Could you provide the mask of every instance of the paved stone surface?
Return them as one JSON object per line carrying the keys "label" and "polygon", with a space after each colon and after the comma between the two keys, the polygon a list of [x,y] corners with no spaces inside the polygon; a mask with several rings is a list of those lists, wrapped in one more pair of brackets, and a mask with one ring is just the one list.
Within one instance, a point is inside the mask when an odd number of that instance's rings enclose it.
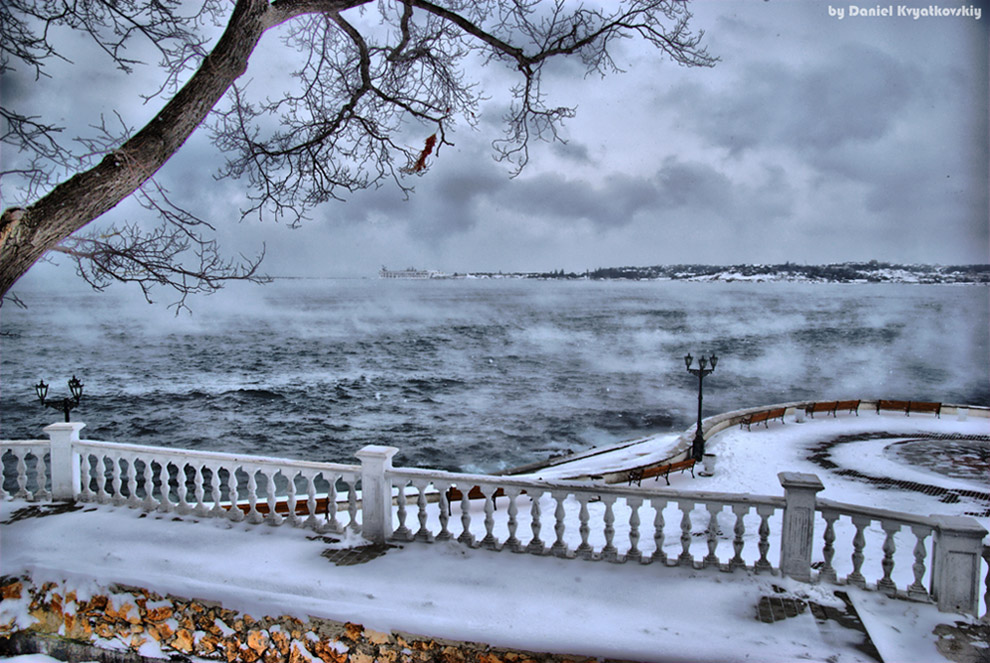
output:
{"label": "paved stone surface", "polygon": [[[979,443],[990,443],[990,436],[982,436],[947,434],[924,434],[916,433],[908,436],[889,432],[872,432],[838,436],[821,442],[812,447],[808,459],[822,467],[838,475],[862,480],[882,488],[893,488],[918,492],[937,497],[944,503],[957,503],[962,497],[977,501],[981,508],[966,514],[976,517],[990,517],[990,492],[949,488],[927,483],[894,479],[889,477],[872,475],[859,469],[841,467],[833,460],[831,451],[835,446],[869,440],[889,439],[903,441],[907,438],[912,442],[934,440],[959,444],[966,442]],[[946,464],[944,456],[940,457],[931,455],[918,457],[913,463],[934,470]],[[967,454],[967,465],[972,459]]]}

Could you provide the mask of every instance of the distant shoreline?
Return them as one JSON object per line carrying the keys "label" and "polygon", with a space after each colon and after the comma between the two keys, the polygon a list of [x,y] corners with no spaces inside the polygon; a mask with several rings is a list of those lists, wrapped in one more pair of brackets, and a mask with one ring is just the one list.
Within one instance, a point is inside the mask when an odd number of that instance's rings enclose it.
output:
{"label": "distant shoreline", "polygon": [[[871,261],[807,265],[790,263],[774,264],[712,265],[686,264],[639,267],[614,267],[576,272],[566,272],[562,269],[546,272],[490,272],[446,273],[434,271],[429,278],[420,277],[413,279],[393,278],[388,280],[461,280],[508,279],[619,281],[750,282],[853,283],[962,284],[975,284],[990,285],[990,264],[950,265],[902,264]],[[370,279],[378,277],[322,277],[278,276],[277,279]]]}

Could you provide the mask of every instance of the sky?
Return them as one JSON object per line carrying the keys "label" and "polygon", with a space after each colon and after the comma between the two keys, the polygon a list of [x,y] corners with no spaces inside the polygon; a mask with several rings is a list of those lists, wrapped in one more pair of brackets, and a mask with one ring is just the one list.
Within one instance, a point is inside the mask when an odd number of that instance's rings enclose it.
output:
{"label": "sky", "polygon": [[[501,136],[499,108],[506,104],[511,78],[491,67],[472,71],[489,95],[476,129],[460,124],[425,174],[410,177],[416,191],[407,200],[394,185],[355,193],[317,208],[299,230],[270,221],[239,220],[245,182],[213,180],[223,160],[201,128],[158,174],[175,199],[216,224],[221,244],[230,255],[253,255],[266,246],[265,270],[273,275],[374,277],[380,266],[434,269],[447,272],[568,270],[678,263],[820,263],[871,260],[949,264],[990,262],[987,6],[948,0],[935,7],[980,10],[980,17],[865,17],[856,10],[879,7],[926,9],[932,2],[860,5],[809,0],[697,0],[690,5],[710,53],[721,59],[714,68],[686,68],[661,58],[645,44],[626,41],[615,59],[624,72],[602,79],[565,64],[551,68],[544,82],[552,103],[577,107],[577,116],[565,124],[562,142],[532,145],[530,165],[517,178],[492,156],[491,141]],[[67,123],[94,124],[117,109],[134,124],[157,109],[140,103],[139,95],[156,89],[153,66],[129,77],[106,75],[99,51],[81,49],[75,57],[76,74],[55,84],[15,85],[5,80],[5,97],[42,107]],[[263,85],[269,65],[284,66],[285,48],[275,35],[265,35],[248,73]],[[140,219],[142,210],[123,204],[106,219]],[[45,264],[39,276],[57,273]]]}

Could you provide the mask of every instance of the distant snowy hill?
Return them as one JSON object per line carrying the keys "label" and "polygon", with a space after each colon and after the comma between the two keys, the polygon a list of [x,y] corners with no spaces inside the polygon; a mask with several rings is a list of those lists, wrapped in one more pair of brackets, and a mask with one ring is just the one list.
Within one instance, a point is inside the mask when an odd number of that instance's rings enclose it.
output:
{"label": "distant snowy hill", "polygon": [[[777,264],[711,265],[690,264],[600,268],[582,273],[566,273],[562,270],[542,273],[528,273],[497,276],[523,278],[614,280],[675,280],[698,281],[750,281],[755,282],[786,281],[830,283],[909,283],[932,284],[971,283],[990,284],[990,265],[905,265],[874,261],[809,265],[791,263]],[[482,277],[491,275],[475,274]]]}

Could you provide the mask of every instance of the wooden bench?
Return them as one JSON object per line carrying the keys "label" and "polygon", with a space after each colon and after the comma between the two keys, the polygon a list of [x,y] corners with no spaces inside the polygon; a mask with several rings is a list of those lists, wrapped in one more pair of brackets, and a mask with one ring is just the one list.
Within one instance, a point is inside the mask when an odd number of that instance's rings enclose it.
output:
{"label": "wooden bench", "polygon": [[628,476],[628,481],[630,486],[635,481],[637,485],[641,485],[642,480],[648,478],[654,477],[656,481],[661,476],[665,477],[666,484],[670,486],[669,475],[672,471],[682,471],[690,469],[692,478],[695,477],[693,468],[695,464],[696,460],[692,457],[685,460],[672,463],[666,463],[652,467],[638,468],[629,471]]}
{"label": "wooden bench", "polygon": [[764,423],[764,427],[768,427],[769,421],[779,419],[783,424],[786,408],[775,408],[777,409],[766,410],[757,412],[744,416],[740,421],[740,429],[744,424],[750,431],[753,424]]}
{"label": "wooden bench", "polygon": [[936,415],[937,418],[940,418],[941,404],[940,402],[925,402],[909,401],[908,415],[913,412],[930,412]]}
{"label": "wooden bench", "polygon": [[858,411],[861,401],[859,400],[845,400],[836,402],[836,411],[842,410],[851,413],[855,413],[858,417]]}
{"label": "wooden bench", "polygon": [[910,405],[910,401],[900,400],[892,400],[882,399],[877,401],[876,405],[877,415],[883,410],[890,411],[903,411],[906,415],[909,411]]}
{"label": "wooden bench", "polygon": [[841,410],[858,415],[858,409],[860,404],[860,400],[847,400],[843,401],[833,401],[817,402],[809,404],[805,407],[805,413],[813,418],[815,413],[822,412],[830,413],[833,416],[837,416],[837,412]]}
{"label": "wooden bench", "polygon": [[828,401],[824,402],[817,402],[809,404],[805,408],[805,413],[813,418],[815,413],[824,412],[836,416],[837,401]]}
{"label": "wooden bench", "polygon": [[941,402],[932,402],[910,401],[881,399],[877,401],[876,409],[878,414],[883,410],[890,411],[902,411],[908,416],[913,412],[929,412],[934,413],[940,419]]}

